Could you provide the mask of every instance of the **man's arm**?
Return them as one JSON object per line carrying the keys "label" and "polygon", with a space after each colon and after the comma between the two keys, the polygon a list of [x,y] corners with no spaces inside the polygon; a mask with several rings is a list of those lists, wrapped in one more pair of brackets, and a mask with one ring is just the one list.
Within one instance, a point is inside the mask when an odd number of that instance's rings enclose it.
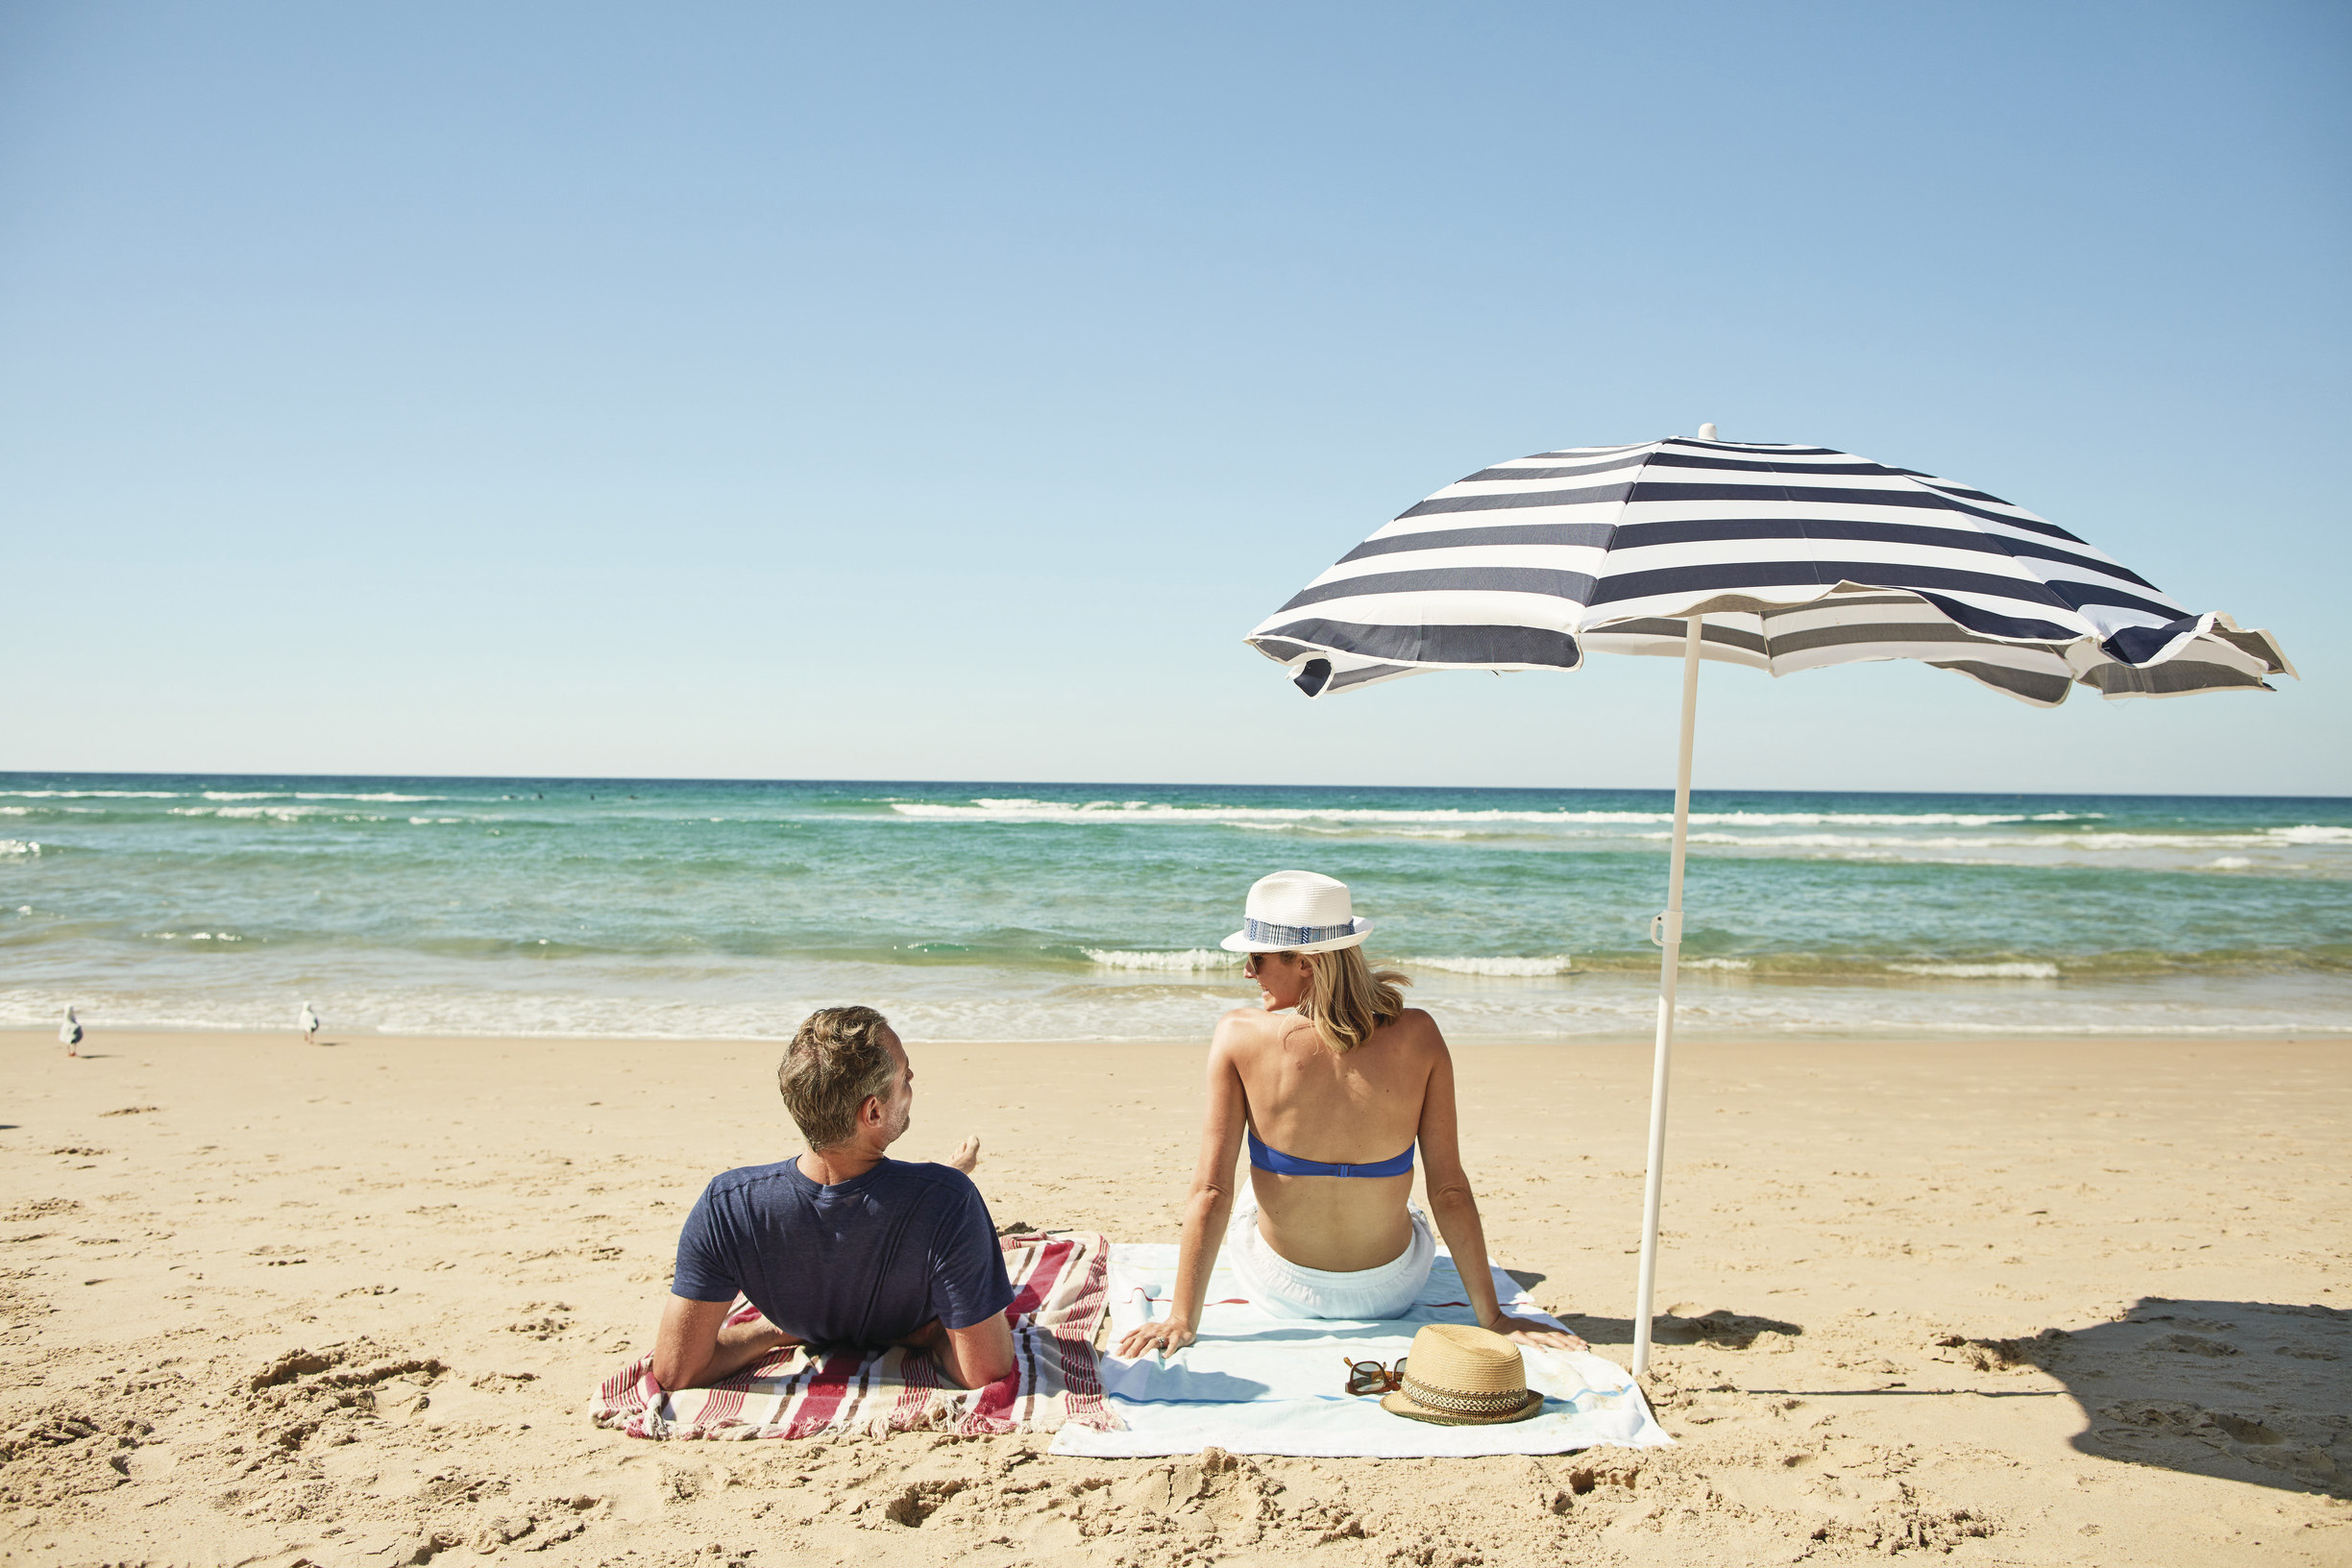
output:
{"label": "man's arm", "polygon": [[956,1384],[967,1389],[981,1387],[1010,1375],[1017,1365],[1010,1319],[1000,1311],[964,1330],[945,1329],[936,1318],[902,1342],[927,1352]]}
{"label": "man's arm", "polygon": [[669,1390],[706,1386],[753,1364],[774,1349],[797,1341],[762,1316],[738,1324],[726,1323],[734,1303],[694,1300],[673,1294],[667,1302],[659,1329],[650,1370],[656,1384]]}

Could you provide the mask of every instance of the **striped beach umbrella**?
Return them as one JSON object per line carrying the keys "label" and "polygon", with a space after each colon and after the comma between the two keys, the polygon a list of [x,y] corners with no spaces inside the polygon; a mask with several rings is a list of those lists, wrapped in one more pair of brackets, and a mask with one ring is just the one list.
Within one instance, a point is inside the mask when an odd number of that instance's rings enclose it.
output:
{"label": "striped beach umbrella", "polygon": [[1314,698],[1436,670],[1576,671],[1592,652],[1681,656],[1685,669],[1667,907],[1651,928],[1663,952],[1637,1308],[1635,1372],[1649,1360],[1699,662],[1705,658],[1784,674],[1850,662],[1905,658],[1942,667],[2036,706],[2056,706],[2077,683],[2114,698],[2270,688],[2267,675],[2294,673],[2273,637],[2218,613],[2192,613],[2135,573],[2036,514],[1968,485],[1817,446],[1722,441],[1710,424],[1695,438],[1547,452],[1484,468],[1421,501],[1355,548],[1247,636]]}

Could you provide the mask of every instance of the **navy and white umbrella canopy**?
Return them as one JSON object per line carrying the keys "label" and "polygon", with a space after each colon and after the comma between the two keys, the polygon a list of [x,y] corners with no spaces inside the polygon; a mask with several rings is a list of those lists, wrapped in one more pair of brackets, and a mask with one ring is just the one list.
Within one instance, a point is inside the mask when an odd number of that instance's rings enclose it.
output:
{"label": "navy and white umbrella canopy", "polygon": [[2035,514],[1970,486],[1815,446],[1674,438],[1633,445],[1552,451],[1494,465],[1434,493],[1370,536],[1248,635],[1313,698],[1432,670],[1577,670],[1589,652],[1680,654],[1688,617],[1706,615],[1702,657],[1786,673],[1854,661],[1909,658],[1950,669],[2035,705],[2056,705],[2077,682],[2114,698],[2266,687],[2266,675],[2293,672],[2272,637],[2216,613],[2193,614],[2127,568]]}
{"label": "navy and white umbrella canopy", "polygon": [[1646,1372],[1650,1357],[1699,669],[1703,657],[1784,674],[1850,662],[1909,658],[1950,670],[2036,706],[2056,706],[2077,683],[2114,698],[2270,688],[2266,676],[2294,673],[2273,637],[2217,613],[2192,613],[2130,570],[2047,521],[1979,489],[1817,446],[1720,441],[1709,425],[1696,438],[1547,452],[1486,468],[1432,495],[1370,536],[1248,634],[1247,642],[1285,667],[1311,698],[1434,670],[1577,670],[1590,652],[1680,655],[1684,659],[1679,752],[1666,909],[1652,924],[1662,957],[1632,1370]]}

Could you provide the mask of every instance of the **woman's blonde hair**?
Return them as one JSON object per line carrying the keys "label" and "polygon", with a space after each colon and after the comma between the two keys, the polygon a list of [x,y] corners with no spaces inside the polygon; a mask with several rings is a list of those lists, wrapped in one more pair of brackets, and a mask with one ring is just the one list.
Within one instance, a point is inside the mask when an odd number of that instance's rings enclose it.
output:
{"label": "woman's blonde hair", "polygon": [[1297,1008],[1298,1015],[1311,1022],[1324,1044],[1335,1054],[1343,1055],[1361,1044],[1377,1027],[1396,1020],[1405,1007],[1400,989],[1412,983],[1400,970],[1371,970],[1360,946],[1310,955],[1312,980]]}

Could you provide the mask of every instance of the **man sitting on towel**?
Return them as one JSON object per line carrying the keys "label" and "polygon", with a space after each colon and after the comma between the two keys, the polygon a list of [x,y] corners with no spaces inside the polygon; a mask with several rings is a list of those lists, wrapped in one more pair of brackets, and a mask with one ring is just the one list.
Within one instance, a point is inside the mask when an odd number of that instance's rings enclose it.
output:
{"label": "man sitting on towel", "polygon": [[[777,1071],[783,1100],[809,1145],[796,1160],[732,1170],[711,1181],[685,1222],[651,1366],[654,1381],[667,1389],[706,1386],[758,1362],[778,1347],[800,1343],[819,1349],[912,1346],[927,1352],[957,1385],[975,1388],[1008,1375],[1016,1364],[1008,1311],[1014,1295],[991,1216],[968,1172],[977,1162],[978,1140],[968,1139],[950,1164],[902,1163],[884,1154],[910,1125],[913,1071],[901,1041],[878,1011],[852,1005],[820,1010],[801,1024]],[[726,1322],[739,1293],[759,1311],[755,1320]]]}

